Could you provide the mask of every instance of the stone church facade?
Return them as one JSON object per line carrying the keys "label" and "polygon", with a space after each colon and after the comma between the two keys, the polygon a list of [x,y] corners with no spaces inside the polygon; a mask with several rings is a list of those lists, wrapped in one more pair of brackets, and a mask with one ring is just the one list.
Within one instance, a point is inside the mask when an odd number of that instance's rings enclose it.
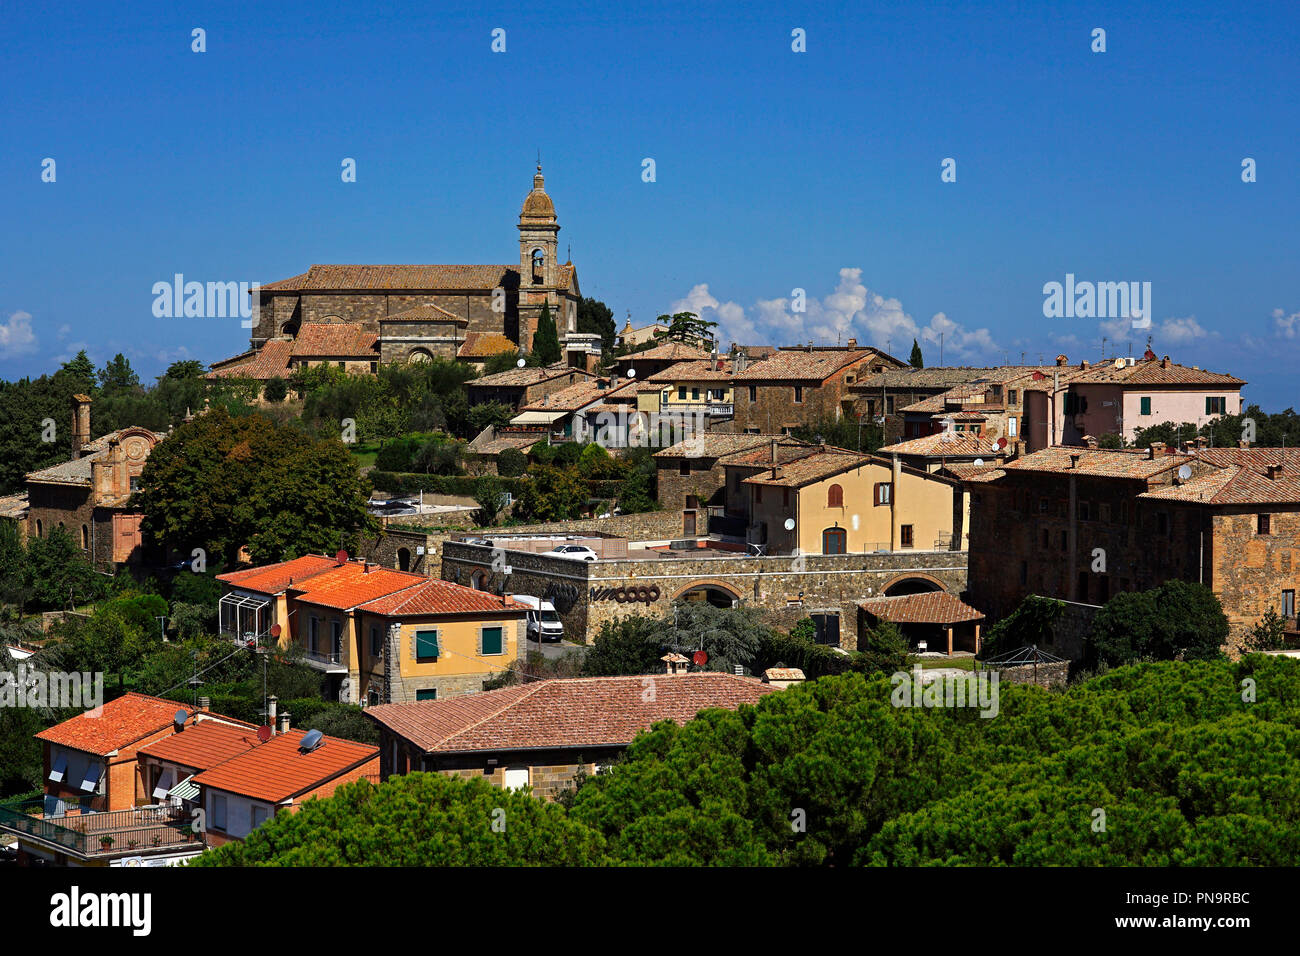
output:
{"label": "stone church facade", "polygon": [[[212,366],[214,372],[251,366],[249,359],[273,342],[295,343],[306,328],[347,324],[359,335],[377,335],[373,357],[380,362],[424,361],[436,356],[479,364],[498,352],[530,351],[542,307],[548,305],[569,363],[586,366],[593,351],[599,359],[599,336],[577,334],[577,305],[581,296],[575,265],[558,261],[560,226],[539,165],[518,219],[519,257],[516,263],[489,265],[312,265],[305,273],[261,286],[248,353]],[[276,348],[293,357],[302,351],[292,346]],[[339,360],[362,357],[349,354]]]}

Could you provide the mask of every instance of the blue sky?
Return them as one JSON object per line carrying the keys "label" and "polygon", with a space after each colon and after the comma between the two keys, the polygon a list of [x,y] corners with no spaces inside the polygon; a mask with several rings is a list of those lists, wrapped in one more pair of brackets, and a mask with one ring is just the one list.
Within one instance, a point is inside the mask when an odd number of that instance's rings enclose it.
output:
{"label": "blue sky", "polygon": [[[724,340],[785,343],[856,338],[906,353],[915,334],[934,365],[942,330],[946,364],[1067,355],[1075,360],[1144,349],[1146,336],[1115,320],[1043,318],[1043,285],[1072,273],[1084,281],[1151,281],[1156,353],[1248,379],[1247,398],[1275,411],[1298,402],[1288,384],[1300,331],[1300,76],[1300,13],[1293,4],[1093,4],[967,4],[758,4],[653,3],[622,11],[612,4],[254,4],[29,6],[8,9],[0,50],[0,213],[0,378],[41,373],[82,346],[99,362],[122,350],[146,376],[179,357],[215,361],[247,347],[238,319],[155,319],[151,286],[178,273],[202,281],[276,281],[319,263],[485,263],[517,260],[517,219],[538,152],[583,289],[641,325],[663,312],[691,306],[722,323]],[[207,53],[191,53],[192,28],[206,29]],[[357,160],[357,182],[341,182],[342,158]],[[957,182],[941,183],[941,161],[956,159]],[[506,53],[491,52],[491,30],[506,29]],[[1243,158],[1256,160],[1258,182],[1241,182]],[[807,313],[790,311],[794,288],[806,289]],[[806,30],[807,53],[792,52],[792,29]],[[55,159],[57,182],[41,182],[43,158]],[[1095,27],[1106,29],[1106,53],[1091,52]],[[655,159],[656,182],[642,182],[643,159]]]}

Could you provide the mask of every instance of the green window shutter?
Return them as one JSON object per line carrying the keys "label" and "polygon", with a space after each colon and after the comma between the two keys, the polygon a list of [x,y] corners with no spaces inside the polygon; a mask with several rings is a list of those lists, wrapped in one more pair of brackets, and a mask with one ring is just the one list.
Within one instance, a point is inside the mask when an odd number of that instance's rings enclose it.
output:
{"label": "green window shutter", "polygon": [[438,638],[438,632],[434,630],[425,630],[416,632],[416,655],[417,659],[435,658],[439,657]]}
{"label": "green window shutter", "polygon": [[1151,414],[1151,397],[1142,397],[1140,400],[1140,414],[1146,416]]}
{"label": "green window shutter", "polygon": [[437,688],[417,690],[416,695],[416,701],[437,700]]}
{"label": "green window shutter", "polygon": [[497,655],[503,653],[503,629],[499,627],[484,627],[481,632],[481,653],[485,655]]}

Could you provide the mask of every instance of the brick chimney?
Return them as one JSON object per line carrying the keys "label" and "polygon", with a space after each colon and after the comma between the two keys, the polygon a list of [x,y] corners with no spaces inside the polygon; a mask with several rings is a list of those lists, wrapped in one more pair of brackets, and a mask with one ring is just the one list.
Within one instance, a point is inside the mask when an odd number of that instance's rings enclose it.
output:
{"label": "brick chimney", "polygon": [[272,735],[275,735],[277,727],[277,719],[278,697],[271,695],[267,700],[266,725],[272,729]]}
{"label": "brick chimney", "polygon": [[1148,459],[1153,460],[1165,453],[1166,445],[1163,441],[1155,441],[1150,444]]}
{"label": "brick chimney", "polygon": [[847,349],[852,350],[857,350],[858,344],[856,338],[852,337],[847,340]]}
{"label": "brick chimney", "polygon": [[779,443],[778,439],[772,439],[770,443],[770,463],[775,464],[779,461],[778,454]]}
{"label": "brick chimney", "polygon": [[1081,453],[1070,453],[1070,468],[1077,468],[1081,457]]}
{"label": "brick chimney", "polygon": [[92,400],[89,396],[82,394],[74,394],[72,398],[72,436],[71,459],[76,460],[80,458],[83,447],[91,442],[90,425],[90,407]]}
{"label": "brick chimney", "polygon": [[1166,355],[1161,358],[1160,365],[1161,369],[1166,369],[1170,367],[1170,359],[1168,355]]}
{"label": "brick chimney", "polygon": [[1068,362],[1068,357],[1064,354],[1058,354],[1055,360],[1055,364],[1060,367],[1065,366]]}
{"label": "brick chimney", "polygon": [[1276,464],[1271,464],[1267,466],[1267,477],[1271,480],[1277,480],[1282,474],[1284,470],[1284,466],[1281,462]]}
{"label": "brick chimney", "polygon": [[1094,449],[1098,448],[1098,439],[1094,436],[1086,435],[1082,437],[1087,448]]}

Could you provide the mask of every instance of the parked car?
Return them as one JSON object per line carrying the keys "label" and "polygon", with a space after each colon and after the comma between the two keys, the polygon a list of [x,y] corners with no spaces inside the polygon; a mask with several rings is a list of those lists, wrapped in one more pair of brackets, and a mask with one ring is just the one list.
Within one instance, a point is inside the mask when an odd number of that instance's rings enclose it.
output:
{"label": "parked car", "polygon": [[575,560],[594,561],[598,559],[596,552],[589,547],[577,545],[562,545],[544,553],[544,556],[560,557]]}
{"label": "parked car", "polygon": [[463,539],[462,543],[481,546],[492,547],[492,542],[488,539],[480,537],[469,538]]}

